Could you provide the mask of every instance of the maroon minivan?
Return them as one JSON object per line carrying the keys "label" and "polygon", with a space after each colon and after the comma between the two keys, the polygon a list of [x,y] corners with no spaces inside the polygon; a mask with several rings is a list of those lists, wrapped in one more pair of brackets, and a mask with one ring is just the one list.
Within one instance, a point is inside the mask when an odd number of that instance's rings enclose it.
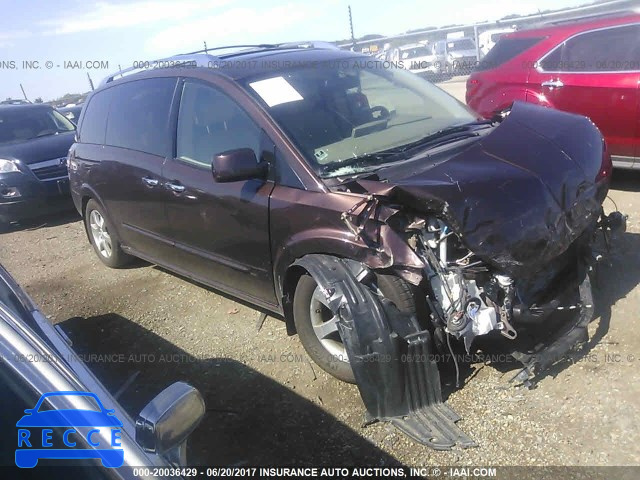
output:
{"label": "maroon minivan", "polygon": [[[310,357],[334,377],[357,383],[371,417],[390,420],[418,441],[441,448],[470,442],[453,424],[455,413],[443,413],[439,375],[432,353],[477,348],[476,337],[494,337],[523,364],[523,381],[545,368],[584,336],[593,311],[588,271],[595,236],[625,225],[621,215],[604,216],[601,204],[607,193],[612,164],[599,131],[587,118],[523,103],[515,105],[507,119],[480,120],[468,108],[429,82],[401,69],[385,68],[365,55],[308,45],[265,45],[216,56],[209,51],[175,57],[162,68],[110,77],[88,99],[80,119],[77,140],[68,154],[72,194],[98,258],[116,269],[136,256],[235,296],[283,317],[290,333],[297,333]],[[436,416],[415,413],[436,406]],[[565,307],[570,316],[554,315]],[[546,345],[535,334],[545,334]]]}

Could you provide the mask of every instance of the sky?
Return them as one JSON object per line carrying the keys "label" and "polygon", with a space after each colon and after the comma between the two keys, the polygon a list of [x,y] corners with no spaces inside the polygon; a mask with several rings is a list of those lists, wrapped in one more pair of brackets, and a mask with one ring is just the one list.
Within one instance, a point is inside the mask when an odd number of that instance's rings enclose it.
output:
{"label": "sky", "polygon": [[0,0],[0,98],[23,98],[20,88],[22,84],[30,100],[40,97],[47,101],[69,93],[81,93],[89,90],[88,72],[96,85],[109,73],[132,66],[135,61],[147,61],[203,48],[204,40],[209,46],[245,43],[271,43],[308,40],[334,41],[349,38],[348,5],[352,8],[355,37],[373,33],[391,35],[422,27],[472,23],[497,19],[510,14],[532,14],[539,10],[556,9],[585,4],[587,0],[345,0],[246,0],[241,2],[229,0],[59,0],[52,2],[45,0]]}

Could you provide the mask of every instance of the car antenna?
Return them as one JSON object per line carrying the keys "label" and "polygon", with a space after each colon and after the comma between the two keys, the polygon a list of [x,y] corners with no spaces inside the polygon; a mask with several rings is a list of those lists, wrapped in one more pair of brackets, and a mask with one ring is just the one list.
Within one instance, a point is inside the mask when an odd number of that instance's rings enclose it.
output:
{"label": "car antenna", "polygon": [[205,54],[208,54],[208,50],[206,41],[202,42],[204,43],[204,50]]}

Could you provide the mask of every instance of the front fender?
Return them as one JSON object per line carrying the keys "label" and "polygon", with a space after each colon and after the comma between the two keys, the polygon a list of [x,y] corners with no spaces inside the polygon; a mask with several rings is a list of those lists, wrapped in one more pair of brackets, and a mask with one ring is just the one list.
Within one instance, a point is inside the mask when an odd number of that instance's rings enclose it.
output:
{"label": "front fender", "polygon": [[275,280],[281,296],[283,292],[283,283],[287,271],[297,259],[309,254],[323,254],[355,260],[364,263],[373,269],[382,269],[391,267],[393,263],[393,255],[385,249],[377,250],[370,248],[348,231],[329,227],[315,228],[299,232],[291,236],[274,254],[274,264]]}
{"label": "front fender", "polygon": [[346,228],[342,229],[328,227],[322,228],[313,228],[299,232],[289,237],[285,245],[281,246],[274,255],[274,266],[275,282],[280,298],[285,292],[283,286],[288,269],[301,257],[311,254],[323,254],[357,261],[374,270],[394,269],[406,280],[415,285],[419,284],[422,278],[421,271],[424,265],[422,261],[403,239],[392,228],[385,224],[379,224],[376,228],[379,243],[374,244],[366,243],[361,237],[357,237]]}

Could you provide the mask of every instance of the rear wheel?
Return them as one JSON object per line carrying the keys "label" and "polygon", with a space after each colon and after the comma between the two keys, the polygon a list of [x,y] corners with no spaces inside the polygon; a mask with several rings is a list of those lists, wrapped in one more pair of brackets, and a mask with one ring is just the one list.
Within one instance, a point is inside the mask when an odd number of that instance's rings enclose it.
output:
{"label": "rear wheel", "polygon": [[[348,358],[346,350],[338,331],[338,317],[329,309],[327,300],[322,291],[313,278],[308,275],[303,275],[296,288],[293,305],[293,312],[296,329],[304,348],[315,363],[328,373],[337,378],[346,382],[355,383],[355,379]],[[403,313],[416,314],[416,307],[414,297],[409,285],[403,280],[392,275],[377,275],[376,282],[381,294],[393,303]]]}
{"label": "rear wheel", "polygon": [[91,242],[98,257],[104,264],[112,268],[120,268],[125,266],[130,263],[133,257],[125,253],[121,248],[119,239],[115,230],[105,215],[102,208],[96,201],[92,199],[88,203],[85,212],[85,221]]}

